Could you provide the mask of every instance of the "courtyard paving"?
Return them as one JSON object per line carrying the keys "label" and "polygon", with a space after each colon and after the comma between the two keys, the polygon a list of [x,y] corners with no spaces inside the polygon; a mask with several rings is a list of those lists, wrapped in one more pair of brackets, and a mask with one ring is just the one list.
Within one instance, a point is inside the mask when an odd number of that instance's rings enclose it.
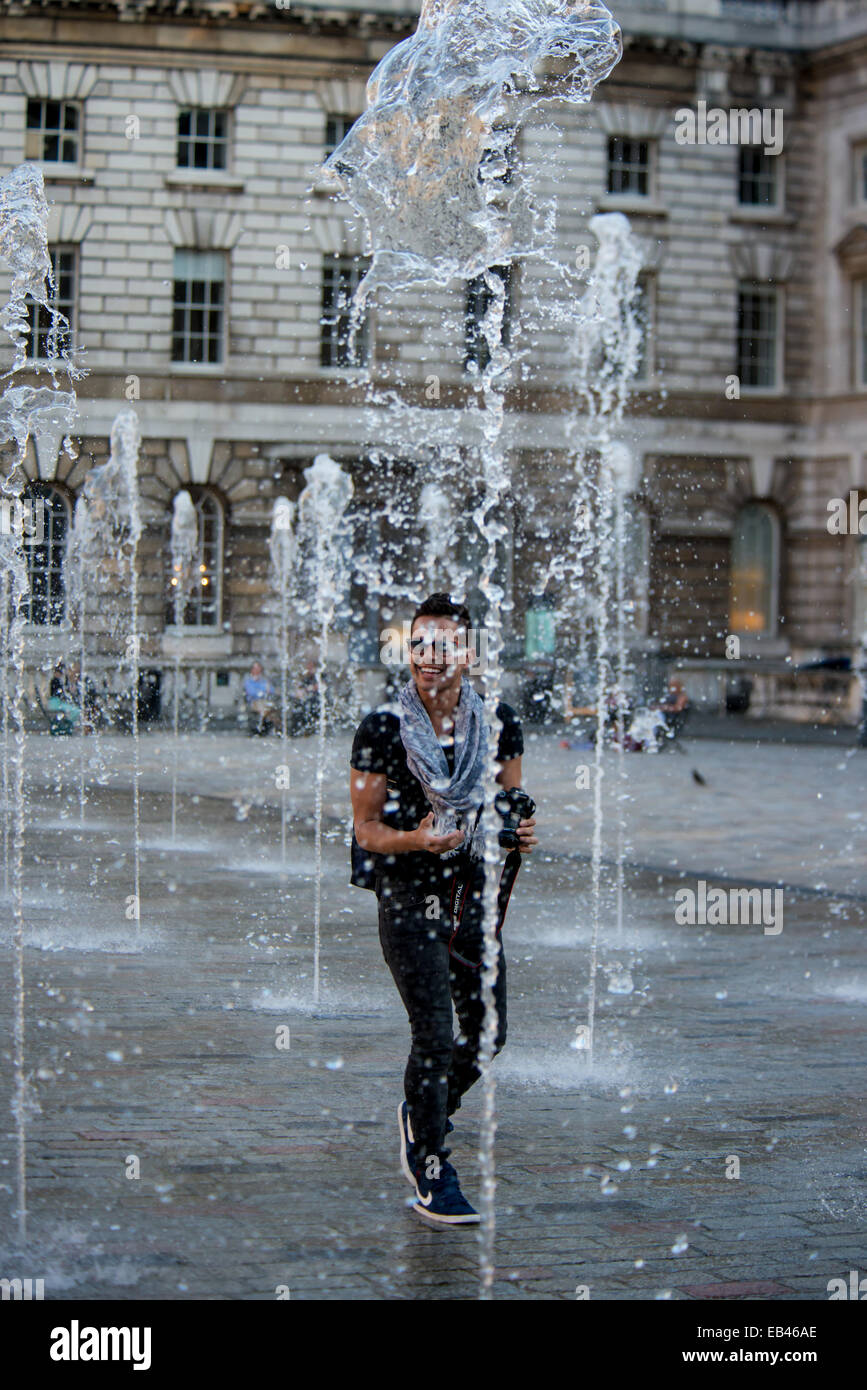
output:
{"label": "courtyard paving", "polygon": [[[322,996],[312,1004],[314,740],[253,740],[234,734],[168,736],[156,731],[140,741],[143,843],[141,921],[125,917],[132,882],[131,741],[28,739],[25,887],[28,1064],[38,1107],[28,1126],[29,1247],[16,1247],[14,1145],[6,1100],[0,1160],[0,1277],[44,1277],[47,1298],[273,1300],[283,1288],[295,1299],[470,1299],[478,1293],[478,1240],[474,1231],[432,1231],[407,1209],[409,1190],[399,1172],[394,1118],[408,1039],[405,1016],[379,952],[373,896],[347,886],[347,736],[330,739],[324,786]],[[689,740],[680,752],[605,758],[606,825],[597,1042],[592,1066],[569,1044],[586,1011],[590,932],[591,792],[576,789],[576,770],[593,757],[547,733],[528,737],[524,780],[539,802],[541,848],[522,871],[505,930],[510,992],[510,1040],[497,1062],[496,1298],[573,1300],[580,1285],[595,1299],[827,1299],[828,1280],[867,1270],[863,1060],[867,1020],[865,751],[828,746]],[[726,886],[783,885],[785,927],[678,925],[674,892],[702,878]],[[477,1086],[459,1113],[452,1154],[469,1197],[477,1196],[480,1090]],[[9,1096],[12,962],[7,895],[0,958],[3,1094]],[[616,927],[614,855],[616,819],[623,817],[626,866],[623,925]],[[287,862],[281,864],[279,767],[289,767]],[[631,994],[606,990],[619,965],[632,968]],[[177,839],[170,837],[171,769],[178,785]],[[77,793],[81,752],[89,785],[83,822]]]}

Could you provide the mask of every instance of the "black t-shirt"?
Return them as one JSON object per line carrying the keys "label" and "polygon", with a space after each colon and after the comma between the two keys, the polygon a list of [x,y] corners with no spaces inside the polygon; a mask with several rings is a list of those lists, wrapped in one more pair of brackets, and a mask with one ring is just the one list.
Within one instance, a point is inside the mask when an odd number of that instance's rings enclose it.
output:
{"label": "black t-shirt", "polygon": [[[409,770],[400,731],[400,719],[393,706],[383,706],[367,715],[356,731],[350,760],[351,768],[361,772],[386,775],[387,797],[382,814],[383,823],[400,830],[414,830],[431,810],[421,783]],[[372,880],[432,890],[466,866],[465,856],[458,854],[444,860],[426,851],[386,855],[360,849],[353,834],[353,870],[351,882],[357,886],[374,887]],[[497,715],[502,724],[498,742],[497,761],[502,763],[523,753],[524,748],[521,724],[515,711],[502,701],[497,708]],[[451,772],[454,765],[454,745],[442,745]]]}

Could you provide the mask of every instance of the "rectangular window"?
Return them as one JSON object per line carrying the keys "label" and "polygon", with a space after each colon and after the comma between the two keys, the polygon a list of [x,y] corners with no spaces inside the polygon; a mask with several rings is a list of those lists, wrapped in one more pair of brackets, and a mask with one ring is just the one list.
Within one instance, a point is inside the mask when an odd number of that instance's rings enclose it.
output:
{"label": "rectangular window", "polygon": [[[483,331],[482,325],[493,298],[484,274],[468,282],[466,300],[464,365],[466,369],[474,364],[480,372],[485,370],[490,360],[489,346]],[[498,277],[503,283],[505,292],[502,328],[502,342],[507,346],[510,341],[512,306],[512,265],[490,267],[490,272]]]}
{"label": "rectangular window", "polygon": [[228,112],[221,109],[199,108],[189,108],[178,111],[177,132],[177,167],[201,170],[225,170],[227,166],[228,128]]}
{"label": "rectangular window", "polygon": [[359,324],[352,324],[352,303],[356,290],[367,269],[367,263],[363,258],[340,255],[325,256],[323,263],[320,332],[320,362],[323,367],[338,368],[357,368],[367,364],[369,352],[369,321],[366,312]]}
{"label": "rectangular window", "polygon": [[70,344],[70,335],[74,328],[77,290],[77,248],[72,246],[49,246],[54,292],[48,302],[68,323],[55,322],[52,332],[53,317],[49,308],[28,298],[28,358],[42,360],[55,358],[68,349]]}
{"label": "rectangular window", "polygon": [[781,315],[780,293],[777,288],[754,284],[745,284],[740,287],[738,299],[737,352],[737,372],[742,388],[775,388],[779,385],[780,373],[779,363]]}
{"label": "rectangular window", "polygon": [[80,142],[81,108],[79,103],[70,101],[36,98],[28,98],[26,116],[25,159],[42,162],[76,165],[80,162]]}
{"label": "rectangular window", "polygon": [[650,140],[618,136],[608,138],[608,163],[607,186],[608,194],[622,194],[646,197],[650,194],[651,144]]}
{"label": "rectangular window", "polygon": [[327,158],[343,140],[354,124],[357,116],[338,114],[326,114],[325,149],[324,157]]}
{"label": "rectangular window", "polygon": [[856,307],[855,321],[856,327],[856,342],[855,346],[856,368],[855,376],[856,384],[863,387],[867,387],[867,280],[861,279],[855,285],[856,297],[855,301]]}
{"label": "rectangular window", "polygon": [[740,148],[739,155],[739,171],[738,200],[740,205],[753,207],[760,206],[776,207],[779,202],[778,169],[779,156],[767,155],[761,147],[747,145]]}
{"label": "rectangular window", "polygon": [[172,360],[179,363],[220,363],[223,359],[224,315],[226,268],[223,252],[203,252],[192,250],[175,250],[174,270]]}
{"label": "rectangular window", "polygon": [[863,143],[853,147],[852,154],[852,184],[853,202],[857,204],[867,203],[867,144]]}

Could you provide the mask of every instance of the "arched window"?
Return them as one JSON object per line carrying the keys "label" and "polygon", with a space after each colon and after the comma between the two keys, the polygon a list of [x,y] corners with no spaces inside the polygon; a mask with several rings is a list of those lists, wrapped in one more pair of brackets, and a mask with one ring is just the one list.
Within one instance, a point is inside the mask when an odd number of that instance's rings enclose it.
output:
{"label": "arched window", "polygon": [[[189,487],[196,513],[198,526],[197,549],[191,572],[188,597],[183,609],[182,622],[184,627],[218,627],[222,618],[222,592],[224,513],[222,503],[216,495],[204,488]],[[170,592],[166,621],[172,625],[175,621],[174,600]]]}
{"label": "arched window", "polygon": [[25,513],[23,548],[28,571],[29,587],[26,609],[26,621],[39,626],[55,626],[62,623],[65,613],[64,565],[70,522],[70,504],[64,493],[48,484],[37,481],[27,484],[23,494]]}
{"label": "arched window", "polygon": [[779,520],[773,508],[765,503],[751,502],[743,506],[736,519],[731,546],[731,580],[729,624],[731,632],[751,637],[775,637],[777,628],[779,591]]}

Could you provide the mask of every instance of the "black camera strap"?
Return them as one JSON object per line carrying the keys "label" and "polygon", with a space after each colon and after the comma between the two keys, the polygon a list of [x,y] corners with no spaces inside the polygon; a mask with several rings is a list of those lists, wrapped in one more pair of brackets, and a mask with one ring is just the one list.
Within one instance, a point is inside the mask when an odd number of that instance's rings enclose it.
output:
{"label": "black camera strap", "polygon": [[[470,884],[473,877],[472,870],[460,875],[456,875],[453,882],[450,907],[454,929],[449,942],[449,951],[453,958],[460,963],[473,969],[481,969],[481,963],[470,961],[459,953],[453,944],[460,929]],[[512,891],[521,865],[522,857],[519,850],[513,849],[507,855],[501,872],[497,902],[497,915],[495,933],[498,939],[501,933]]]}

